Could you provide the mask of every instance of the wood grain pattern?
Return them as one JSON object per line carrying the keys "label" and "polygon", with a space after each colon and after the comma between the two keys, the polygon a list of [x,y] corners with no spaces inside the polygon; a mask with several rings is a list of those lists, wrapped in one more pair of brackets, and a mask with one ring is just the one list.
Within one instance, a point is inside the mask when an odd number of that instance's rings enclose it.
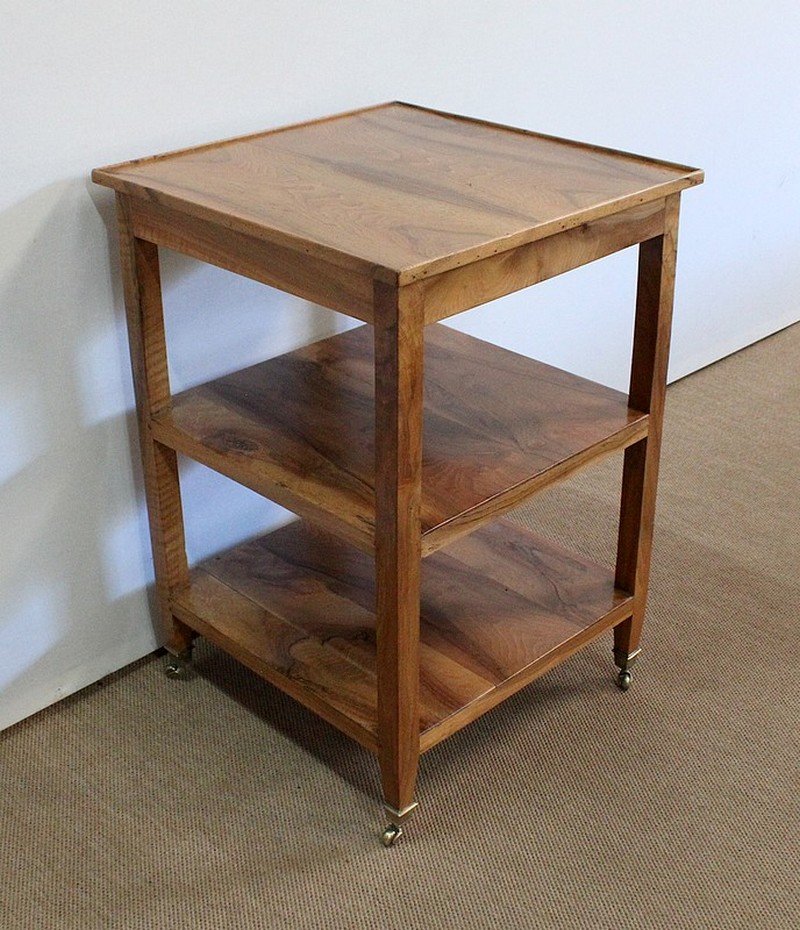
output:
{"label": "wood grain pattern", "polygon": [[[423,451],[423,523],[426,552],[522,500],[532,490],[559,477],[596,453],[613,450],[642,436],[647,420],[628,409],[623,395],[442,327],[426,330],[426,406]],[[320,521],[336,513],[347,528],[336,529],[369,551],[374,534],[374,510],[372,357],[370,331],[363,327],[221,379],[176,398],[171,413],[153,426],[160,439],[291,507]]]}
{"label": "wood grain pattern", "polygon": [[164,206],[134,198],[130,205],[133,228],[137,237],[247,277],[349,315],[365,322],[371,322],[373,317],[373,285],[371,279],[318,258],[250,236]]}
{"label": "wood grain pattern", "polygon": [[[268,611],[242,593],[199,567],[192,572],[191,585],[174,596],[172,603],[174,613],[199,633],[251,669],[373,752],[378,752],[375,675],[349,659],[346,651],[321,641],[303,628],[283,619],[279,613]],[[291,602],[290,616],[302,612],[303,600],[301,591]],[[277,584],[273,590],[277,595],[288,592]],[[236,556],[232,555],[233,568],[237,565]],[[260,566],[249,566],[258,573]]]}
{"label": "wood grain pattern", "polygon": [[664,209],[662,201],[655,201],[586,223],[579,226],[422,280],[416,285],[421,290],[426,309],[426,323],[432,323],[530,286],[658,235],[663,231]]}
{"label": "wood grain pattern", "polygon": [[384,798],[390,810],[402,813],[412,809],[419,758],[419,673],[421,522],[424,327],[423,306],[417,293],[378,282],[375,286],[374,364],[375,480],[375,541],[377,692],[379,757]]}
{"label": "wood grain pattern", "polygon": [[667,199],[664,235],[641,243],[629,402],[650,413],[650,426],[647,438],[628,448],[624,460],[616,574],[617,585],[635,593],[633,616],[615,629],[615,653],[619,656],[631,655],[639,646],[647,598],[669,353],[677,246],[679,199],[677,194]]}
{"label": "wood grain pattern", "polygon": [[[421,576],[418,741],[422,752],[473,720],[631,612],[631,597],[614,587],[613,573],[503,520],[457,542],[423,562]],[[377,753],[377,661],[375,564],[371,558],[325,533],[299,521],[223,553],[193,570],[190,587],[176,597],[174,609],[188,624]]]}
{"label": "wood grain pattern", "polygon": [[93,171],[94,181],[133,195],[389,283],[403,285],[666,196],[703,180],[701,171],[401,104],[393,103],[338,118]]}
{"label": "wood grain pattern", "polygon": [[[535,491],[563,477],[595,457],[623,448],[647,433],[647,416],[629,409],[625,395],[436,324],[425,329],[425,407],[423,433],[422,553],[429,553],[516,505]],[[370,327],[361,327],[200,386],[175,397],[171,409],[154,420],[153,431],[159,440],[331,530],[368,552],[374,549],[375,521],[373,348]]]}
{"label": "wood grain pattern", "polygon": [[167,647],[178,654],[191,643],[191,631],[171,614],[170,604],[172,594],[189,583],[176,452],[154,440],[150,428],[151,418],[169,408],[170,394],[158,255],[156,246],[135,238],[131,225],[129,204],[126,198],[117,196],[117,213],[121,261],[130,351],[148,515],[160,616]]}
{"label": "wood grain pattern", "polygon": [[[97,170],[93,180],[117,191],[125,295],[159,602],[173,651],[182,651],[199,632],[378,755],[385,802],[395,823],[413,808],[418,756],[612,626],[618,665],[638,646],[647,591],[669,342],[679,193],[704,179],[696,169],[400,103],[394,103]],[[170,397],[157,251],[159,244],[372,323]],[[641,243],[632,372],[629,396],[457,333],[436,321],[635,244]],[[613,573],[502,521],[483,525],[592,459],[626,448],[617,565]],[[189,572],[186,561],[176,451],[192,457],[308,518],[233,549]]]}

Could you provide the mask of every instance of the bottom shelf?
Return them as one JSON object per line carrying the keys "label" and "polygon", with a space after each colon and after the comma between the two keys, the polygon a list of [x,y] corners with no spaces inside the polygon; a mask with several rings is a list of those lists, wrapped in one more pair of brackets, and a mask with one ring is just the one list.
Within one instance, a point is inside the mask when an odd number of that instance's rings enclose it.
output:
{"label": "bottom shelf", "polygon": [[[423,752],[492,707],[605,630],[631,615],[632,598],[615,587],[612,572],[507,522],[501,521],[479,530],[425,559],[422,564],[420,679],[420,747]],[[377,751],[377,714],[374,563],[369,556],[299,520],[269,534],[238,546],[201,564],[192,571],[190,585],[173,601],[173,612],[185,623],[368,748]]]}

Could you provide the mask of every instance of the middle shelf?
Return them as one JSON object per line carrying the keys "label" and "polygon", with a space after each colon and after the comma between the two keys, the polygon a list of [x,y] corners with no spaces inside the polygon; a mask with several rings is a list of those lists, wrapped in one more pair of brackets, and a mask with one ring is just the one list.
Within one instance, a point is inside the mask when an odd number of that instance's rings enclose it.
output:
{"label": "middle shelf", "polygon": [[[529,495],[594,459],[632,444],[647,436],[648,415],[630,408],[624,394],[437,324],[425,329],[422,507],[422,555],[427,555],[524,501]],[[342,537],[369,554],[375,548],[373,339],[371,327],[362,326],[193,388],[174,397],[170,408],[151,421],[154,439],[231,478]]]}

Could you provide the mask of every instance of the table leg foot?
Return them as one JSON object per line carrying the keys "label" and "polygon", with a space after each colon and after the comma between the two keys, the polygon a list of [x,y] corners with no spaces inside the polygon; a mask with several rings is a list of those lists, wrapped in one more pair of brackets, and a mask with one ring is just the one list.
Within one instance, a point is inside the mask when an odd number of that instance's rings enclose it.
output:
{"label": "table leg foot", "polygon": [[616,681],[617,686],[623,691],[627,691],[631,685],[632,679],[632,667],[642,650],[638,648],[630,653],[617,649],[613,650],[615,662],[619,669]]}
{"label": "table leg foot", "polygon": [[397,841],[404,833],[403,827],[418,806],[416,801],[403,810],[399,811],[385,804],[385,810],[390,821],[381,834],[381,841],[384,846],[388,848],[394,845]]}
{"label": "table leg foot", "polygon": [[188,680],[194,677],[195,673],[192,664],[192,649],[189,648],[177,654],[170,654],[164,670],[166,677],[175,680]]}
{"label": "table leg foot", "polygon": [[384,830],[381,836],[381,841],[384,847],[388,848],[394,845],[399,838],[403,835],[403,829],[393,824],[389,824]]}

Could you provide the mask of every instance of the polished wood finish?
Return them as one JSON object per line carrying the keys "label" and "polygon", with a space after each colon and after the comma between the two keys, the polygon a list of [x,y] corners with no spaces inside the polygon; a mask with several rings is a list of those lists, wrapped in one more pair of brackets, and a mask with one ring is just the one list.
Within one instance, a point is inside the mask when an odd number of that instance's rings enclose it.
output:
{"label": "polished wood finish", "polygon": [[[373,316],[373,279],[310,254],[306,254],[192,216],[180,210],[132,197],[129,206],[132,229],[137,237],[280,289],[371,324]],[[417,283],[425,306],[425,323],[432,323],[555,276],[660,234],[664,220],[664,201],[654,201],[580,225],[580,226],[424,279]]]}
{"label": "polished wood finish", "polygon": [[[421,584],[418,711],[402,724],[413,732],[417,751],[425,751],[486,711],[630,613],[631,596],[615,587],[612,572],[503,520],[462,539],[422,563]],[[383,666],[375,613],[376,575],[373,559],[326,533],[299,521],[219,555],[192,570],[190,586],[175,598],[174,611],[201,633],[373,751],[379,753],[378,683]]]}
{"label": "polished wood finish", "polygon": [[[367,672],[349,657],[336,641],[324,642],[303,626],[307,612],[301,595],[304,585],[313,585],[313,574],[304,578],[300,571],[296,572],[297,593],[288,584],[288,572],[277,563],[271,589],[276,596],[268,610],[249,594],[250,587],[244,578],[238,588],[235,581],[243,569],[255,577],[262,577],[263,561],[244,550],[236,550],[192,570],[191,584],[174,597],[172,607],[175,615],[204,637],[373,752],[378,753],[376,682],[375,671]],[[358,606],[352,603],[353,623],[359,618]],[[284,599],[292,609],[285,618]],[[324,609],[323,601],[318,599],[319,609]]]}
{"label": "polished wood finish", "polygon": [[660,234],[664,221],[664,201],[655,201],[595,220],[508,251],[504,251],[475,262],[423,280],[417,286],[421,288],[426,308],[426,323],[432,323],[548,279]]}
{"label": "polished wood finish", "polygon": [[[613,626],[616,659],[624,668],[638,648],[647,593],[668,353],[680,192],[704,180],[696,169],[397,102],[94,171],[93,179],[117,191],[123,272],[159,603],[172,650],[183,651],[195,631],[210,639],[379,756],[385,803],[395,824],[413,808],[419,755]],[[372,324],[169,397],[157,247],[174,249]],[[629,397],[451,330],[437,321],[639,243],[639,281]],[[495,518],[539,490],[600,456],[626,449],[616,569],[607,570]],[[181,452],[281,503],[306,519],[239,547],[189,572],[185,557],[176,454]]]}
{"label": "polished wood finish", "polygon": [[198,219],[178,210],[135,198],[130,198],[131,221],[135,235],[148,241],[280,289],[310,301],[347,314],[365,322],[372,322],[373,286],[371,279],[325,261],[252,236],[230,230],[221,225]]}
{"label": "polished wood finish", "polygon": [[131,362],[137,409],[137,419],[160,617],[168,648],[177,653],[184,651],[191,641],[191,631],[171,614],[170,597],[188,583],[188,568],[185,547],[181,499],[176,455],[172,449],[154,440],[151,430],[152,418],[170,407],[170,393],[157,247],[148,242],[137,239],[132,230],[128,205],[124,198],[117,198],[117,214],[121,261]]}
{"label": "polished wood finish", "polygon": [[616,574],[617,584],[635,594],[633,616],[615,629],[614,646],[617,661],[625,665],[627,657],[633,655],[639,647],[648,589],[665,396],[667,380],[678,234],[679,198],[676,194],[667,200],[666,217],[663,234],[640,245],[634,341],[629,394],[629,402],[650,413],[650,428],[647,437],[626,450],[623,471]]}
{"label": "polished wood finish", "polygon": [[[425,408],[423,433],[422,548],[425,555],[524,501],[527,497],[601,455],[617,451],[647,435],[647,415],[630,408],[623,394],[437,324],[425,330]],[[369,553],[374,549],[375,521],[373,342],[369,327],[361,327],[181,393],[152,424],[157,439],[336,532]]]}
{"label": "polished wood finish", "polygon": [[375,285],[374,367],[375,505],[375,575],[376,579],[378,744],[384,798],[389,808],[401,816],[413,806],[418,763],[420,592],[423,394],[423,306],[416,291],[398,288],[378,281]]}
{"label": "polished wood finish", "polygon": [[404,285],[664,197],[701,181],[702,171],[432,111],[396,102],[369,110],[160,157],[94,170],[93,179],[128,195],[185,212],[191,216],[393,284]]}

